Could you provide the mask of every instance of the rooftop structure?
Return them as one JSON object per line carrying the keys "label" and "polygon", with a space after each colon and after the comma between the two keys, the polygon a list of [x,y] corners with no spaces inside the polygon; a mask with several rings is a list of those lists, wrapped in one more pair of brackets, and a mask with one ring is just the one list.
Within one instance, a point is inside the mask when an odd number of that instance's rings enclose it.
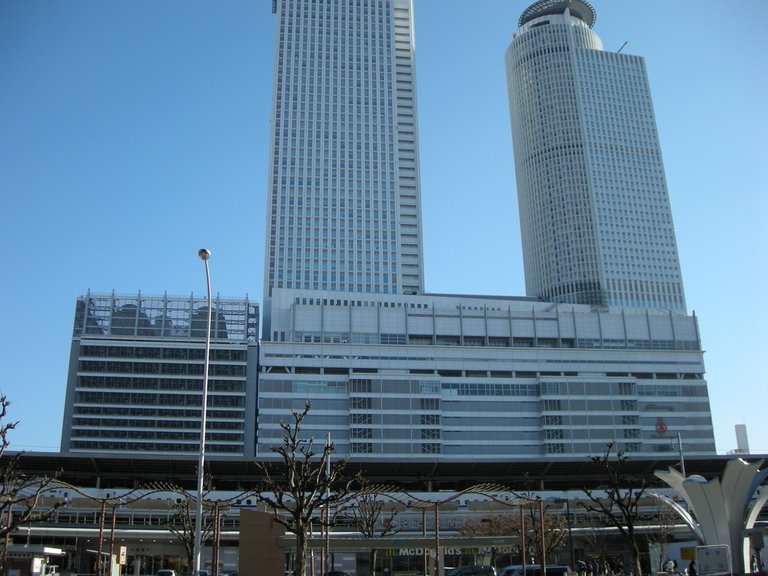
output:
{"label": "rooftop structure", "polygon": [[596,19],[596,12],[590,3],[583,0],[539,0],[530,6],[524,11],[519,20],[518,26],[522,27],[532,20],[542,16],[553,15],[561,15],[568,9],[571,16],[581,19],[588,27],[592,28]]}

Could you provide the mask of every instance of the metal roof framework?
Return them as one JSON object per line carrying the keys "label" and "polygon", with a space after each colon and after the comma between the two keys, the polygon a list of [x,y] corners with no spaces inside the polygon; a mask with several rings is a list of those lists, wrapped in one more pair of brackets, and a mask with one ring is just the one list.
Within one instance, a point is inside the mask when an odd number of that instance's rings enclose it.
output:
{"label": "metal roof framework", "polygon": [[[471,461],[462,460],[444,461],[414,459],[402,461],[348,461],[346,469],[349,475],[361,473],[367,482],[391,486],[398,489],[413,491],[463,490],[480,483],[496,483],[515,490],[536,490],[559,491],[599,488],[604,482],[605,474],[600,464],[587,459],[578,459]],[[130,455],[90,455],[67,453],[23,453],[19,463],[20,468],[25,474],[41,476],[59,472],[61,481],[84,488],[134,488],[154,482],[168,482],[187,489],[195,488],[197,459],[194,455],[181,457]],[[207,459],[206,467],[213,477],[217,490],[244,490],[258,486],[262,477],[258,459],[214,457]],[[623,464],[628,480],[644,478],[657,483],[653,472],[679,466],[677,455],[670,454],[665,458],[631,458]],[[708,479],[720,477],[727,463],[739,455],[713,455],[706,457],[685,457],[686,475],[698,474]],[[751,461],[768,459],[768,455],[740,455],[743,459]],[[3,455],[0,464],[15,454],[10,452]],[[263,462],[278,462],[270,459]]]}

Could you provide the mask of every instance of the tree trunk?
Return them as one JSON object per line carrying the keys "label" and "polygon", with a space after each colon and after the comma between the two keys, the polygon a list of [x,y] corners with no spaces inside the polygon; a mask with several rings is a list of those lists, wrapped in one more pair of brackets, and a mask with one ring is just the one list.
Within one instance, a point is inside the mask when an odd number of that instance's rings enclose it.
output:
{"label": "tree trunk", "polygon": [[633,572],[634,576],[642,576],[641,556],[639,548],[635,542],[633,542],[631,547],[631,551],[633,562]]}
{"label": "tree trunk", "polygon": [[194,552],[188,550],[186,554],[187,558],[187,569],[189,573],[193,573],[194,571]]}
{"label": "tree trunk", "polygon": [[306,576],[307,541],[305,531],[303,527],[299,527],[296,533],[296,554],[294,570],[294,576]]}
{"label": "tree trunk", "polygon": [[370,565],[369,570],[369,576],[375,576],[375,569],[377,558],[377,548],[371,548],[369,556],[369,561]]}

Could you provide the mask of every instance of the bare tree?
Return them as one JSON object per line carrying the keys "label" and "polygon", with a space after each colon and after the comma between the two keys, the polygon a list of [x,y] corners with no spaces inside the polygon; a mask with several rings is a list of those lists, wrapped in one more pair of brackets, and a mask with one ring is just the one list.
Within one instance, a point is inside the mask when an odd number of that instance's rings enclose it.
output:
{"label": "bare tree", "polygon": [[656,558],[653,559],[658,572],[662,571],[663,564],[667,555],[668,546],[672,539],[674,529],[678,521],[679,517],[673,509],[657,500],[650,513],[644,519],[649,523],[653,525],[655,529],[647,531],[646,535],[649,545],[649,551],[654,548],[657,552]]}
{"label": "bare tree", "polygon": [[568,521],[565,516],[558,514],[547,514],[548,504],[530,493],[515,494],[519,499],[521,509],[520,514],[513,523],[514,533],[519,536],[525,531],[526,548],[538,563],[543,563],[545,558],[552,559],[558,551],[565,547],[568,540]]}
{"label": "bare tree", "polygon": [[624,452],[617,449],[615,443],[607,443],[606,451],[603,455],[590,457],[592,462],[599,465],[605,473],[606,483],[600,490],[582,489],[590,502],[580,502],[580,506],[590,512],[599,514],[606,525],[616,528],[630,551],[632,558],[632,575],[642,576],[641,556],[635,529],[640,517],[640,503],[648,486],[647,478],[633,476],[627,473],[625,465],[629,458]]}
{"label": "bare tree", "polygon": [[[18,423],[6,421],[10,402],[5,395],[0,395],[0,541],[7,543],[10,535],[21,525],[47,521],[53,516],[58,508],[64,504],[64,500],[44,501],[44,493],[52,488],[52,484],[59,474],[55,473],[50,476],[34,477],[21,472],[20,460],[25,452],[19,452],[6,456],[5,451],[11,445],[8,436]],[[5,574],[7,567],[7,546],[3,546],[3,552],[0,558],[0,574]]]}
{"label": "bare tree", "polygon": [[[169,530],[183,546],[186,554],[186,566],[191,572],[193,565],[195,534],[195,520],[194,516],[196,503],[196,499],[184,491],[179,499],[173,503],[172,508],[173,513],[167,524]],[[204,502],[201,543],[207,542],[211,539],[213,528],[213,519],[209,509],[207,510]]]}
{"label": "bare tree", "polygon": [[[474,517],[465,521],[460,531],[462,535],[471,536],[511,536],[515,534],[513,515],[511,514],[498,514],[485,518]],[[491,546],[491,565],[496,566],[497,560],[497,550],[495,546]]]}
{"label": "bare tree", "polygon": [[[605,533],[605,523],[596,517],[590,517],[588,521],[588,526],[583,526],[579,533],[581,538],[587,546],[588,553],[587,563],[587,572],[592,574],[592,568],[604,566],[611,561],[611,544]],[[603,570],[597,570],[597,573],[603,573]]]}
{"label": "bare tree", "polygon": [[[185,552],[187,569],[191,572],[194,561],[195,520],[196,496],[177,486],[154,484],[150,488],[155,489],[172,490],[180,496],[168,507],[173,512],[165,525],[171,533],[175,535],[184,548]],[[211,475],[207,473],[204,476],[203,509],[201,544],[212,543],[212,560],[213,572],[216,573],[218,565],[220,546],[221,525],[231,505],[235,502],[239,502],[247,496],[252,495],[250,491],[240,493],[223,500],[219,499],[212,500],[207,498],[214,489]]]}
{"label": "bare tree", "polygon": [[302,411],[292,410],[292,422],[280,422],[284,435],[282,444],[270,448],[281,460],[274,464],[263,462],[258,464],[263,476],[263,483],[256,492],[256,497],[272,510],[275,521],[285,527],[288,532],[295,535],[296,557],[294,576],[306,576],[307,541],[315,512],[322,510],[332,511],[323,522],[326,528],[331,524],[341,505],[351,497],[355,483],[359,483],[359,478],[345,479],[343,475],[346,460],[330,460],[335,447],[332,443],[325,444],[320,454],[315,451],[313,438],[302,437],[302,424],[311,409],[308,401]]}
{"label": "bare tree", "polygon": [[[522,542],[524,533],[525,545],[528,558],[532,556],[540,563],[545,553],[548,557],[564,547],[568,540],[567,519],[560,515],[546,514],[546,507],[543,502],[541,506],[531,496],[519,496],[521,502],[519,511],[496,515],[486,518],[473,518],[466,522],[461,531],[464,535],[505,536],[515,536],[518,542]],[[496,559],[496,549],[491,548],[491,563],[495,565]],[[544,511],[543,530],[541,515]],[[524,552],[520,546],[520,555]],[[542,548],[542,532],[544,539]],[[510,557],[510,563],[514,560]],[[520,557],[520,563],[524,559]]]}
{"label": "bare tree", "polygon": [[[395,534],[400,531],[395,519],[400,511],[392,506],[385,510],[388,503],[379,498],[375,494],[363,492],[353,498],[352,503],[351,514],[360,533],[367,538],[382,537]],[[372,546],[369,553],[369,575],[374,576],[378,549]]]}

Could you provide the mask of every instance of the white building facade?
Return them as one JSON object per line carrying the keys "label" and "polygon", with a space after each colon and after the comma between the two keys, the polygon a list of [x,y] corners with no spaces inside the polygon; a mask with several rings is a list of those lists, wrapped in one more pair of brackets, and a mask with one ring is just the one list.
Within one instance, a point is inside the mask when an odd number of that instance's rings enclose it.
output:
{"label": "white building facade", "polygon": [[636,457],[655,456],[678,449],[678,434],[687,455],[715,453],[712,423],[696,317],[670,313],[546,303],[534,299],[426,294],[379,296],[280,289],[273,292],[272,326],[280,341],[262,341],[260,352],[258,457],[269,457],[269,447],[280,443],[284,431],[279,426],[290,409],[301,410],[309,399],[313,407],[303,425],[306,433],[321,439],[329,431],[339,454],[352,458],[389,459],[489,460],[515,458],[588,456],[602,453],[609,441]]}
{"label": "white building facade", "polygon": [[530,6],[523,14],[506,54],[506,62],[527,295],[552,301],[673,310],[686,313],[686,306],[667,186],[645,64],[641,57],[603,50],[602,42],[592,29],[596,11],[583,0],[543,0]]}
{"label": "white building facade", "polygon": [[[390,294],[423,292],[421,209],[419,184],[413,12],[410,0],[335,0],[329,3],[312,0],[277,0],[272,4],[277,21],[265,255],[264,296],[267,303],[274,287]],[[264,319],[264,337],[270,338],[268,311]]]}

